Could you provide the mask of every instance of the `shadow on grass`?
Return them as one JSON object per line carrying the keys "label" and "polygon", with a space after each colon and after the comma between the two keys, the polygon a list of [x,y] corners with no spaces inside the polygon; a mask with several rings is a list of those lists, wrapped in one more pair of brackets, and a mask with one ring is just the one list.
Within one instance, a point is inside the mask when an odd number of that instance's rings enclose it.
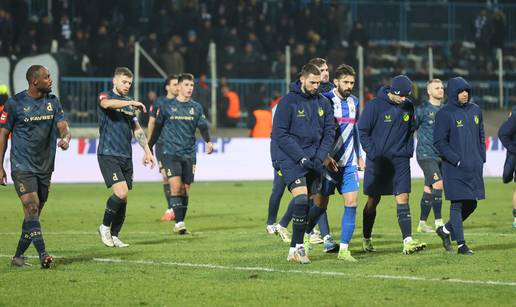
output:
{"label": "shadow on grass", "polygon": [[[54,262],[57,266],[63,265],[67,265],[79,263],[93,262],[95,257],[96,258],[101,258],[106,257],[110,258],[114,256],[113,254],[109,254],[105,253],[105,254],[100,253],[100,255],[98,252],[94,254],[85,254],[74,256],[65,257],[56,259]],[[117,253],[116,256],[118,258],[125,256],[129,256],[137,254],[139,252],[133,251],[126,251],[122,253]]]}

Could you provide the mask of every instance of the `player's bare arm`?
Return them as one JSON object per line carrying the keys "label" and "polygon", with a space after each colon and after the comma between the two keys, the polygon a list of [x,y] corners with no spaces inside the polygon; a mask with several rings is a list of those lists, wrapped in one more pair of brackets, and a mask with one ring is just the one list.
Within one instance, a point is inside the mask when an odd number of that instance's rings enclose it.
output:
{"label": "player's bare arm", "polygon": [[143,163],[146,166],[150,164],[151,169],[154,168],[155,164],[156,164],[155,159],[148,145],[148,141],[144,131],[138,122],[137,123],[136,119],[133,127],[134,136],[140,145],[144,150],[144,154]]}
{"label": "player's bare arm", "polygon": [[147,112],[146,108],[144,104],[138,101],[130,101],[115,99],[102,99],[100,102],[100,106],[105,109],[119,109],[124,107],[131,106],[137,108],[146,113]]}
{"label": "player's bare arm", "polygon": [[8,137],[10,132],[9,130],[4,128],[0,128],[0,185],[4,185],[5,186],[7,182],[7,178],[3,165],[5,154],[7,147]]}
{"label": "player's bare arm", "polygon": [[71,137],[71,133],[67,121],[61,121],[57,123],[57,127],[59,132],[60,140],[57,145],[63,150],[67,150],[69,148],[69,144]]}

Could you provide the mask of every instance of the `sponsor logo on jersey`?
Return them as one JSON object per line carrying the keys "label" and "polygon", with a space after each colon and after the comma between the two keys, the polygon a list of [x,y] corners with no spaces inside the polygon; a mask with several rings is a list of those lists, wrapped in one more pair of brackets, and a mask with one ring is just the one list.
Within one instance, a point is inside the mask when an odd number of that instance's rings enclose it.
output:
{"label": "sponsor logo on jersey", "polygon": [[456,127],[463,127],[464,125],[463,126],[463,121],[461,120],[456,120]]}
{"label": "sponsor logo on jersey", "polygon": [[384,117],[384,122],[392,122],[391,115],[387,114],[385,114]]}

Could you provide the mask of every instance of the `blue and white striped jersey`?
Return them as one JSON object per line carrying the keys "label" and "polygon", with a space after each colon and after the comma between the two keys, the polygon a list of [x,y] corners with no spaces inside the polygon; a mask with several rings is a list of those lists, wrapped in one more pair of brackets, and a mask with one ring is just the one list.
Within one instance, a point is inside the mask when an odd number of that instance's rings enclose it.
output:
{"label": "blue and white striped jersey", "polygon": [[333,90],[324,94],[332,103],[336,125],[336,132],[334,144],[329,154],[336,160],[339,167],[350,166],[357,166],[357,159],[361,154],[361,149],[359,140],[357,123],[359,116],[359,103],[358,98],[352,95],[343,100],[337,96],[337,89],[333,89]]}

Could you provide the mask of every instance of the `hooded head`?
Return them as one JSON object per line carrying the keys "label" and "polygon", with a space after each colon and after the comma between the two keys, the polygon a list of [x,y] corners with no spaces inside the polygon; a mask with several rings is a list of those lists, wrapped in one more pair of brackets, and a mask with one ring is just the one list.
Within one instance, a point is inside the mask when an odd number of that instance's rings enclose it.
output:
{"label": "hooded head", "polygon": [[390,87],[390,92],[395,95],[407,97],[411,94],[412,86],[412,81],[405,75],[398,75],[392,79]]}
{"label": "hooded head", "polygon": [[447,87],[448,99],[451,104],[458,106],[462,106],[468,104],[471,99],[471,87],[465,79],[461,77],[450,78],[447,83]]}

